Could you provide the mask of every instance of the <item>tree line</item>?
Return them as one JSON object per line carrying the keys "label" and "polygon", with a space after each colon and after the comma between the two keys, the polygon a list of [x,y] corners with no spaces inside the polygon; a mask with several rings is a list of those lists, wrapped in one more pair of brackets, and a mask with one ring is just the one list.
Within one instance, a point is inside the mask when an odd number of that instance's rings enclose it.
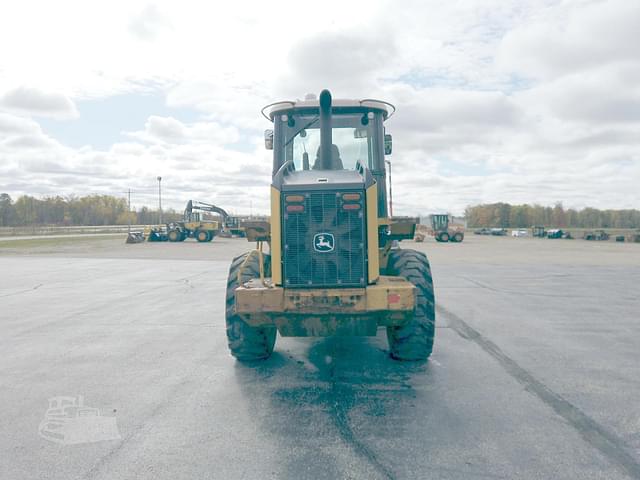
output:
{"label": "tree line", "polygon": [[561,203],[557,203],[554,207],[537,205],[511,205],[507,203],[495,203],[470,206],[464,211],[468,227],[485,227],[524,228],[539,225],[560,228],[640,228],[640,210],[633,209],[619,210],[601,210],[593,208],[585,208],[581,210],[571,209],[565,209]]}
{"label": "tree line", "polygon": [[[159,222],[159,215],[157,210],[152,210],[145,206],[137,210],[129,211],[128,204],[125,199],[107,195],[94,195],[79,197],[72,196],[68,197],[61,196],[38,198],[26,195],[20,196],[14,201],[7,193],[0,193],[0,227],[15,226],[48,225],[73,226],[125,225],[129,223],[134,224],[154,224]],[[176,212],[172,209],[163,210],[163,222],[182,220],[182,214]]]}
{"label": "tree line", "polygon": [[[154,224],[159,222],[159,212],[145,206],[129,211],[127,201],[123,198],[107,195],[71,196],[67,197],[57,196],[40,198],[24,195],[19,197],[14,201],[7,193],[0,193],[0,227],[7,226],[54,225],[69,226],[98,225]],[[464,211],[468,227],[526,228],[535,225],[563,228],[640,228],[640,210],[633,209],[623,210],[602,210],[587,208],[581,210],[571,209],[564,209],[562,204],[558,203],[553,207],[537,205],[511,205],[507,203],[495,203],[470,206]],[[171,209],[163,210],[163,222],[182,220],[182,213]]]}

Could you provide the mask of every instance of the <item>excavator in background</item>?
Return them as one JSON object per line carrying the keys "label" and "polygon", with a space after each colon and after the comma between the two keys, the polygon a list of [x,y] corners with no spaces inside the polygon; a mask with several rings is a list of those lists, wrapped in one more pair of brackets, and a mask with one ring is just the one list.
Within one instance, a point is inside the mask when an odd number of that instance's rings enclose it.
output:
{"label": "excavator in background", "polygon": [[[227,232],[231,235],[236,235],[243,236],[244,230],[240,225],[239,218],[231,216],[222,208],[208,203],[192,200],[188,200],[183,217],[183,221],[176,224],[172,228],[168,230],[168,241],[182,241],[187,238],[194,238],[199,242],[209,242],[217,235],[223,232]],[[213,220],[208,220],[204,218],[204,213],[210,213],[220,215],[221,222]]]}
{"label": "excavator in background", "polygon": [[[188,238],[194,238],[200,243],[212,241],[214,237],[224,232],[233,235],[244,236],[244,229],[240,224],[239,218],[231,216],[223,209],[214,205],[193,200],[189,200],[184,211],[183,220],[178,222],[173,222],[150,229],[147,235],[148,241],[160,241],[181,242]],[[205,219],[204,216],[205,212],[219,215],[221,221]]]}
{"label": "excavator in background", "polygon": [[205,212],[217,214],[219,215],[222,221],[222,227],[221,231],[233,235],[244,237],[245,235],[245,230],[241,223],[241,219],[238,217],[229,215],[225,210],[214,205],[202,202],[190,200],[187,204],[184,215],[185,221],[195,221],[199,219],[199,212]]}

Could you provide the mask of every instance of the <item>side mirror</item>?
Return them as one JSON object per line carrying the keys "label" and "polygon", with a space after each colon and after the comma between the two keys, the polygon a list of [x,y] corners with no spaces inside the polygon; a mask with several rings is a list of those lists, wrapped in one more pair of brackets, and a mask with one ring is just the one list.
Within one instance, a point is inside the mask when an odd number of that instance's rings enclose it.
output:
{"label": "side mirror", "polygon": [[392,151],[392,135],[390,134],[385,134],[384,137],[384,145],[385,155],[391,155]]}
{"label": "side mirror", "polygon": [[274,131],[270,129],[266,129],[264,133],[265,148],[268,150],[273,150],[273,139]]}

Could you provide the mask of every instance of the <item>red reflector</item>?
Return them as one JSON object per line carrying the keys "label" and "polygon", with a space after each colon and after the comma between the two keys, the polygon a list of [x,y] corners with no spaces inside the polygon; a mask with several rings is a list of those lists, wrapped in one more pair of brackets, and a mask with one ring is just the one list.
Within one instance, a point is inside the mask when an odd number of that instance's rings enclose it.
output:
{"label": "red reflector", "polygon": [[304,206],[302,205],[289,205],[286,207],[286,211],[290,213],[295,213],[304,212]]}
{"label": "red reflector", "polygon": [[358,204],[344,204],[343,207],[344,210],[358,210],[360,209],[360,205]]}
{"label": "red reflector", "polygon": [[399,294],[395,294],[388,294],[388,303],[390,304],[399,303],[401,298]]}
{"label": "red reflector", "polygon": [[287,195],[286,198],[286,202],[303,202],[304,200],[304,196],[300,195]]}

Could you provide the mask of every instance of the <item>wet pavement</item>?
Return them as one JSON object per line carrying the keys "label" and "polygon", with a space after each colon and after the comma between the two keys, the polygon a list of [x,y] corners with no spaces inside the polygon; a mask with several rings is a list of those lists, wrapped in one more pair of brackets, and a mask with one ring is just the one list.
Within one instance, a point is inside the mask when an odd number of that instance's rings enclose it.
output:
{"label": "wet pavement", "polygon": [[[430,361],[422,364],[398,363],[388,357],[384,330],[375,338],[278,339],[272,359],[249,365],[238,364],[227,352],[224,328],[224,290],[229,257],[246,248],[246,242],[226,240],[192,255],[175,253],[204,247],[196,244],[114,246],[108,253],[83,249],[81,255],[0,256],[0,405],[4,435],[0,439],[0,479],[239,478],[468,479],[472,478],[591,479],[640,478],[640,324],[639,320],[640,250],[628,244],[614,260],[582,251],[572,257],[572,248],[616,248],[565,244],[559,261],[545,257],[546,242],[474,239],[454,247],[425,243],[416,247],[431,252],[438,307],[436,346]],[[118,435],[104,431],[95,416],[83,417],[77,443],[51,433],[52,425],[44,421],[50,399],[83,396],[85,406],[99,408],[99,416],[115,418]]]}

